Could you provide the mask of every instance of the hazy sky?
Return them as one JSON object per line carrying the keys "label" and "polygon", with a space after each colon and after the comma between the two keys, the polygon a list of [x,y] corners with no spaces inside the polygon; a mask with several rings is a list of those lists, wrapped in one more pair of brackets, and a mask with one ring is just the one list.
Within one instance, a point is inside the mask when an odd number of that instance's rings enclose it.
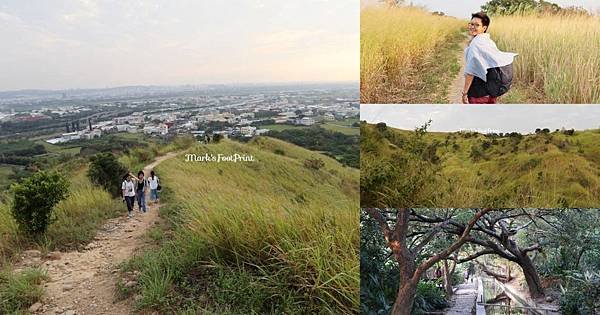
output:
{"label": "hazy sky", "polygon": [[235,0],[231,1],[181,0],[1,0],[0,5],[0,48],[2,52],[0,60],[0,90],[33,88],[52,89],[148,84],[163,85],[217,83],[358,81],[359,74],[359,0]]}
{"label": "hazy sky", "polygon": [[536,128],[548,128],[552,130],[562,128],[579,130],[600,128],[600,105],[450,105],[365,105],[361,106],[360,119],[372,123],[384,122],[388,125],[397,128],[410,130],[422,125],[431,119],[430,131],[446,131],[475,130],[483,133],[492,132],[512,132],[529,133],[534,132]]}
{"label": "hazy sky", "polygon": [[[406,0],[407,4],[412,2],[415,5],[424,5],[432,11],[441,11],[453,16],[466,19],[469,18],[471,13],[478,12],[481,6],[482,5],[488,2],[488,0],[426,0]],[[600,0],[549,0],[549,2],[555,3],[561,6],[578,6],[583,7],[594,12],[600,8]]]}

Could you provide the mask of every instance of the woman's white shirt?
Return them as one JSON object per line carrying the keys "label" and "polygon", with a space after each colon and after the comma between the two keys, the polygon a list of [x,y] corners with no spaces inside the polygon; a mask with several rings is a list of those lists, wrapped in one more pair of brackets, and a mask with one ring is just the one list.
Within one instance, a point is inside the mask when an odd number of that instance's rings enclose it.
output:
{"label": "woman's white shirt", "polygon": [[150,189],[157,189],[159,180],[157,176],[154,176],[154,179],[152,176],[148,178],[148,180],[150,184]]}
{"label": "woman's white shirt", "polygon": [[485,82],[487,79],[487,70],[491,68],[502,67],[513,63],[514,59],[518,54],[505,52],[500,51],[487,33],[482,33],[474,37],[469,45],[465,50],[465,59],[466,63],[465,68],[465,74],[473,75],[480,78]]}
{"label": "woman's white shirt", "polygon": [[127,181],[123,181],[122,186],[122,190],[125,190],[124,195],[124,196],[133,197],[135,196],[135,187],[133,182]]}

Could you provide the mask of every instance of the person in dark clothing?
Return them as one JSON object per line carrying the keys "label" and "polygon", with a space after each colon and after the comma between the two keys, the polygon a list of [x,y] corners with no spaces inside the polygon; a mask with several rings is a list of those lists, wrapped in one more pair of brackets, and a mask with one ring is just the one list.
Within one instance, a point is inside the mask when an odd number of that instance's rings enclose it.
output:
{"label": "person in dark clothing", "polygon": [[146,213],[147,211],[145,199],[146,188],[147,186],[147,181],[145,177],[145,175],[143,171],[139,171],[138,174],[137,178],[136,191],[136,196],[140,212]]}

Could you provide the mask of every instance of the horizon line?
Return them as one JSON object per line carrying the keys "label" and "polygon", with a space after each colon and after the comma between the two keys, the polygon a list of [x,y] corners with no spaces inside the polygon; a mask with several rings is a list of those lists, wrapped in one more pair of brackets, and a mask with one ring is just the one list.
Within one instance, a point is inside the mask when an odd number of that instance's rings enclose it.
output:
{"label": "horizon line", "polygon": [[222,82],[218,83],[202,83],[194,84],[190,83],[186,84],[141,84],[117,85],[102,87],[87,87],[65,88],[32,88],[10,89],[0,89],[0,93],[28,91],[46,91],[50,92],[88,90],[102,90],[119,88],[138,87],[187,87],[216,86],[243,86],[247,85],[266,86],[289,85],[302,85],[325,84],[359,84],[359,80],[340,80],[338,81],[291,81],[269,82],[230,82],[226,83]]}

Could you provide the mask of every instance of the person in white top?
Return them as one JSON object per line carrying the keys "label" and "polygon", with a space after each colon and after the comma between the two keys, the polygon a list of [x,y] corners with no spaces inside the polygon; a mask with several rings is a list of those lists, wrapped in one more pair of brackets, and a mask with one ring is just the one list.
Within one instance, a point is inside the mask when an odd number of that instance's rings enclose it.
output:
{"label": "person in white top", "polygon": [[150,188],[150,197],[151,201],[156,202],[160,201],[159,200],[158,192],[160,184],[159,182],[159,178],[156,176],[154,171],[151,171],[150,176],[148,179],[149,184]]}
{"label": "person in white top", "polygon": [[132,217],[132,212],[135,200],[135,186],[133,180],[134,176],[129,173],[128,173],[123,177],[122,188],[121,186],[122,191],[123,201],[126,203],[128,212],[128,217]]}
{"label": "person in white top", "polygon": [[490,96],[485,87],[488,69],[510,65],[518,54],[514,53],[500,51],[487,32],[490,24],[490,19],[485,12],[473,13],[468,27],[469,33],[473,38],[465,50],[465,82],[462,94],[463,95],[462,102],[466,104],[495,104],[497,101],[496,97]]}

